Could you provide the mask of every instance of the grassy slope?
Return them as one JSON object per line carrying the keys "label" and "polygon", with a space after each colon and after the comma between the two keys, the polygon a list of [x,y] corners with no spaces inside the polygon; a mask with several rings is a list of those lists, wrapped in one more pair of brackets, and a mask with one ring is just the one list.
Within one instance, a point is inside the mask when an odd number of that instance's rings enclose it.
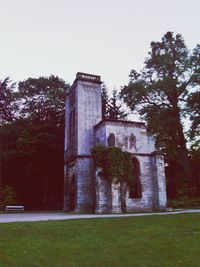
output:
{"label": "grassy slope", "polygon": [[96,267],[126,266],[157,267],[168,266],[172,267],[185,266],[189,267],[200,266],[200,214],[184,214],[180,215],[152,216],[143,217],[98,219],[86,219],[65,221],[0,224],[0,267],[15,266],[23,267],[36,266],[60,267],[64,266],[68,267],[75,266],[82,267],[87,266]]}

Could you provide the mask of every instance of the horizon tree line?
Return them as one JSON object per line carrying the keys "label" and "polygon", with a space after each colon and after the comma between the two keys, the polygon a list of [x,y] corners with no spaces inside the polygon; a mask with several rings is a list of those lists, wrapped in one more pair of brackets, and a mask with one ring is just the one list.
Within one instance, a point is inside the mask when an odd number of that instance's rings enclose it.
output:
{"label": "horizon tree line", "polygon": [[[105,84],[102,85],[102,109],[103,119],[123,120],[128,118],[128,108],[132,112],[138,112],[143,120],[147,122],[148,131],[156,137],[156,147],[164,152],[167,165],[166,169],[168,198],[176,198],[182,196],[187,196],[191,198],[200,197],[200,176],[199,172],[200,152],[200,93],[199,89],[200,81],[200,45],[197,45],[191,53],[186,46],[183,37],[179,34],[175,35],[171,32],[167,32],[162,38],[160,42],[151,42],[150,51],[144,63],[144,67],[141,71],[131,70],[129,83],[121,88],[119,92],[115,89],[109,94]],[[24,202],[29,209],[61,209],[63,194],[63,155],[65,92],[71,86],[59,77],[52,75],[48,77],[29,78],[16,84],[8,78],[0,81],[0,137],[1,155],[0,161],[1,167],[0,186],[11,185],[15,188],[18,202]],[[187,118],[190,122],[190,127],[188,131],[184,132],[184,122]]]}

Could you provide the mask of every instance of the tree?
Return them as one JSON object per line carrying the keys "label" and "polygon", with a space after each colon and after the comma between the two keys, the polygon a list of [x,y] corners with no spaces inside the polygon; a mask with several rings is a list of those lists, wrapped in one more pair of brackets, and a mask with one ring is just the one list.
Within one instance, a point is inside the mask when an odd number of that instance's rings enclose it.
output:
{"label": "tree", "polygon": [[199,164],[200,160],[200,91],[196,91],[196,92],[191,93],[188,99],[187,111],[190,116],[191,123],[191,127],[188,133],[189,139],[191,144],[190,153],[191,160],[192,180],[192,192],[195,197],[199,197],[200,187],[200,168]]}
{"label": "tree", "polygon": [[[10,79],[7,77],[6,79],[2,80],[0,80],[0,128],[5,123],[11,122],[14,120],[15,116],[16,103],[15,102],[15,93],[14,91],[15,87],[15,83],[12,83]],[[0,191],[2,188],[2,143],[1,128],[0,131]],[[0,202],[2,197],[0,194]]]}
{"label": "tree", "polygon": [[0,80],[0,124],[2,124],[5,122],[11,122],[14,120],[15,116],[14,112],[17,107],[16,108],[15,97],[15,93],[14,91],[15,87],[15,83],[12,83],[10,79],[8,77],[3,80]]}
{"label": "tree", "polygon": [[65,90],[70,86],[59,78],[54,76],[49,77],[41,77],[37,79],[30,78],[24,81],[19,83],[18,90],[14,96],[14,100],[18,105],[17,115],[13,121],[9,123],[5,123],[1,126],[2,148],[2,181],[3,185],[8,184],[13,186],[16,190],[17,200],[28,208],[33,209],[45,209],[49,208],[54,209],[62,208],[63,167],[64,131]]}
{"label": "tree", "polygon": [[200,63],[199,65],[200,50],[198,45],[190,54],[181,35],[177,33],[176,37],[172,32],[167,32],[163,37],[161,42],[151,42],[151,50],[148,57],[145,61],[145,68],[139,73],[134,70],[131,71],[129,84],[123,87],[120,94],[126,104],[133,110],[138,110],[142,117],[148,121],[148,128],[150,132],[157,136],[157,145],[165,151],[167,155],[167,159],[170,165],[174,165],[175,160],[178,165],[181,165],[183,174],[182,181],[188,186],[190,182],[191,176],[186,140],[184,134],[182,121],[186,105],[191,88],[199,87],[200,81]]}
{"label": "tree", "polygon": [[191,130],[190,128],[189,135],[190,139],[193,144],[193,148],[197,148],[200,147],[200,91],[195,92],[191,93],[188,99],[187,111],[190,115],[190,119],[192,123],[191,126]]}
{"label": "tree", "polygon": [[195,149],[193,149],[190,151],[191,155],[191,163],[192,175],[193,173],[192,178],[193,178],[192,183],[193,196],[199,198],[200,186],[200,168],[199,164],[200,160],[200,147],[197,148],[195,145]]}
{"label": "tree", "polygon": [[102,96],[102,118],[104,119],[119,120],[123,120],[127,118],[128,114],[124,109],[122,106],[122,101],[121,101],[117,92],[117,90],[113,90],[112,92],[112,96],[110,97],[109,97],[107,88],[104,83],[102,86],[101,94]]}
{"label": "tree", "polygon": [[51,75],[50,77],[39,77],[38,79],[34,78],[30,78],[22,82],[19,82],[18,89],[19,90],[18,97],[21,108],[20,113],[20,117],[28,118],[33,121],[43,123],[47,123],[49,122],[54,125],[59,126],[64,125],[64,119],[65,97],[65,93],[67,88],[70,86],[63,81],[63,80],[56,76]]}
{"label": "tree", "polygon": [[26,209],[62,209],[63,174],[63,152],[64,148],[63,141],[63,129],[60,127],[55,127],[55,125],[45,124],[44,125],[31,122],[27,119],[22,119],[1,126],[2,146],[2,172],[1,170],[3,187],[7,184],[12,186],[15,190],[18,203],[21,203],[26,206]]}
{"label": "tree", "polygon": [[0,198],[0,210],[4,210],[7,205],[10,205],[14,204],[16,200],[15,199],[15,192],[13,188],[12,187],[12,186],[5,185],[4,188],[0,189],[0,193],[1,197]]}
{"label": "tree", "polygon": [[108,106],[108,115],[109,119],[114,120],[122,120],[126,119],[128,114],[127,113],[123,108],[121,103],[119,99],[119,97],[117,93],[117,90],[113,90],[112,92],[112,96],[109,101]]}
{"label": "tree", "polygon": [[102,119],[107,119],[109,116],[108,111],[108,107],[109,99],[108,92],[107,88],[105,84],[102,84],[101,90],[102,104]]}

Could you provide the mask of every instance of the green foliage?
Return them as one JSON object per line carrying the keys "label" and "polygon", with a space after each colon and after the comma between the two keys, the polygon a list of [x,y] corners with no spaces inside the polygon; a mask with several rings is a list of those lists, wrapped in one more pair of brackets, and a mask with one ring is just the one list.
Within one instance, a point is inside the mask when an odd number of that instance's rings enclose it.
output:
{"label": "green foliage", "polygon": [[106,84],[102,84],[101,90],[102,102],[102,118],[105,119],[109,117],[108,108],[109,99],[107,87],[104,85]]}
{"label": "green foliage", "polygon": [[56,126],[61,125],[63,126],[64,122],[65,93],[69,86],[63,80],[56,76],[51,75],[50,77],[39,77],[38,79],[34,78],[30,78],[22,82],[19,82],[18,89],[19,90],[18,95],[18,100],[20,104],[20,116],[23,117],[28,118],[33,121],[38,122],[49,122],[56,125]]}
{"label": "green foliage", "polygon": [[122,120],[126,119],[128,115],[127,111],[125,111],[122,105],[122,100],[120,100],[119,95],[117,92],[117,90],[113,90],[112,92],[112,96],[110,97],[109,97],[107,88],[106,87],[104,83],[102,86],[101,94],[102,96],[102,118],[105,119],[118,120]]}
{"label": "green foliage", "polygon": [[2,185],[9,184],[13,185],[17,193],[18,202],[23,202],[27,209],[62,209],[62,204],[63,178],[64,122],[65,98],[65,92],[69,85],[59,78],[52,75],[49,77],[40,77],[36,79],[31,78],[19,83],[17,92],[13,93],[14,86],[7,80],[2,84],[7,85],[7,96],[12,96],[15,106],[11,102],[15,117],[12,121],[5,117],[0,130],[2,151],[1,155],[2,169]]}
{"label": "green foliage", "polygon": [[127,152],[123,152],[120,148],[114,147],[107,147],[100,145],[93,148],[93,154],[96,166],[101,169],[101,170],[100,174],[102,178],[106,179],[111,182],[117,183],[124,182],[129,183],[133,182],[134,177],[133,176],[133,169],[134,167],[131,158],[131,154]]}
{"label": "green foliage", "polygon": [[192,196],[193,198],[197,198],[200,197],[200,163],[200,147],[199,147],[195,149],[193,148],[190,153],[191,163],[192,172],[193,174],[191,183],[192,187]]}
{"label": "green foliage", "polygon": [[[191,113],[190,119],[192,120],[193,134],[197,137],[199,121],[199,107],[198,103],[199,93],[190,93],[198,90],[200,83],[200,47],[198,44],[191,54],[187,48],[181,35],[179,34],[175,35],[171,32],[167,32],[160,42],[151,42],[151,51],[146,59],[144,68],[139,72],[132,70],[130,73],[130,80],[128,85],[122,88],[120,94],[124,101],[132,111],[138,111],[143,118],[147,120],[148,126],[148,130],[157,137],[157,147],[162,149],[166,155],[166,159],[171,169],[175,169],[181,165],[182,179],[182,184],[188,187],[192,176],[190,167],[186,143],[186,139],[184,135],[182,120],[187,115],[186,111],[188,106]],[[171,175],[174,178],[173,172]]]}
{"label": "green foliage", "polygon": [[13,121],[15,117],[14,114],[17,107],[16,103],[15,102],[15,97],[16,93],[14,91],[15,87],[15,83],[12,83],[10,79],[8,77],[2,81],[1,79],[0,82],[0,125],[6,122],[11,122]]}
{"label": "green foliage", "polygon": [[195,149],[200,148],[200,91],[196,91],[196,92],[190,94],[189,98],[188,99],[188,104],[187,111],[190,115],[190,119],[192,123],[189,133],[190,140],[192,141],[192,144]]}
{"label": "green foliage", "polygon": [[133,171],[134,167],[133,163],[131,159],[131,155],[127,152],[123,152],[120,148],[114,147],[107,147],[100,145],[93,148],[93,156],[95,161],[96,167],[100,168],[100,170],[99,174],[101,178],[105,179],[110,183],[112,183],[119,184],[120,198],[122,212],[126,213],[126,195],[128,187],[129,185],[129,187],[133,186],[135,181]]}
{"label": "green foliage", "polygon": [[7,124],[1,127],[2,143],[2,180],[3,184],[8,183],[12,185],[16,188],[18,202],[23,202],[27,209],[44,209],[49,208],[54,209],[61,208],[62,202],[63,178],[63,147],[64,131],[62,128],[49,124],[34,123],[27,120],[17,120],[11,124]]}
{"label": "green foliage", "polygon": [[0,209],[4,210],[6,205],[10,205],[15,203],[16,199],[16,194],[13,187],[11,186],[5,185],[0,191]]}
{"label": "green foliage", "polygon": [[112,95],[109,101],[108,106],[108,115],[109,119],[114,120],[122,120],[126,119],[128,114],[127,113],[123,108],[122,105],[122,101],[120,101],[119,96],[117,92],[117,90],[113,90],[112,93]]}
{"label": "green foliage", "polygon": [[176,209],[178,208],[189,209],[187,208],[199,209],[200,207],[200,198],[188,198],[187,196],[183,196],[181,197],[180,197],[176,199],[168,199],[168,207],[171,207]]}

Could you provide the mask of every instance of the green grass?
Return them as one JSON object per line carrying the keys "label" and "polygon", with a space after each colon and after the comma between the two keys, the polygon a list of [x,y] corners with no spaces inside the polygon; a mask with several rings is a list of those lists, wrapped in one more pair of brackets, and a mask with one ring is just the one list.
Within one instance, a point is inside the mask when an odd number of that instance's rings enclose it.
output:
{"label": "green grass", "polygon": [[95,219],[89,219],[61,221],[36,222],[28,223],[12,223],[0,224],[0,267],[12,266],[27,267],[45,266],[50,267],[74,266],[81,267],[108,267],[117,266],[132,267],[136,266],[147,267],[168,266],[172,267],[187,266],[187,267],[200,266],[200,214],[182,214],[178,215],[152,216],[143,217],[121,218]]}

